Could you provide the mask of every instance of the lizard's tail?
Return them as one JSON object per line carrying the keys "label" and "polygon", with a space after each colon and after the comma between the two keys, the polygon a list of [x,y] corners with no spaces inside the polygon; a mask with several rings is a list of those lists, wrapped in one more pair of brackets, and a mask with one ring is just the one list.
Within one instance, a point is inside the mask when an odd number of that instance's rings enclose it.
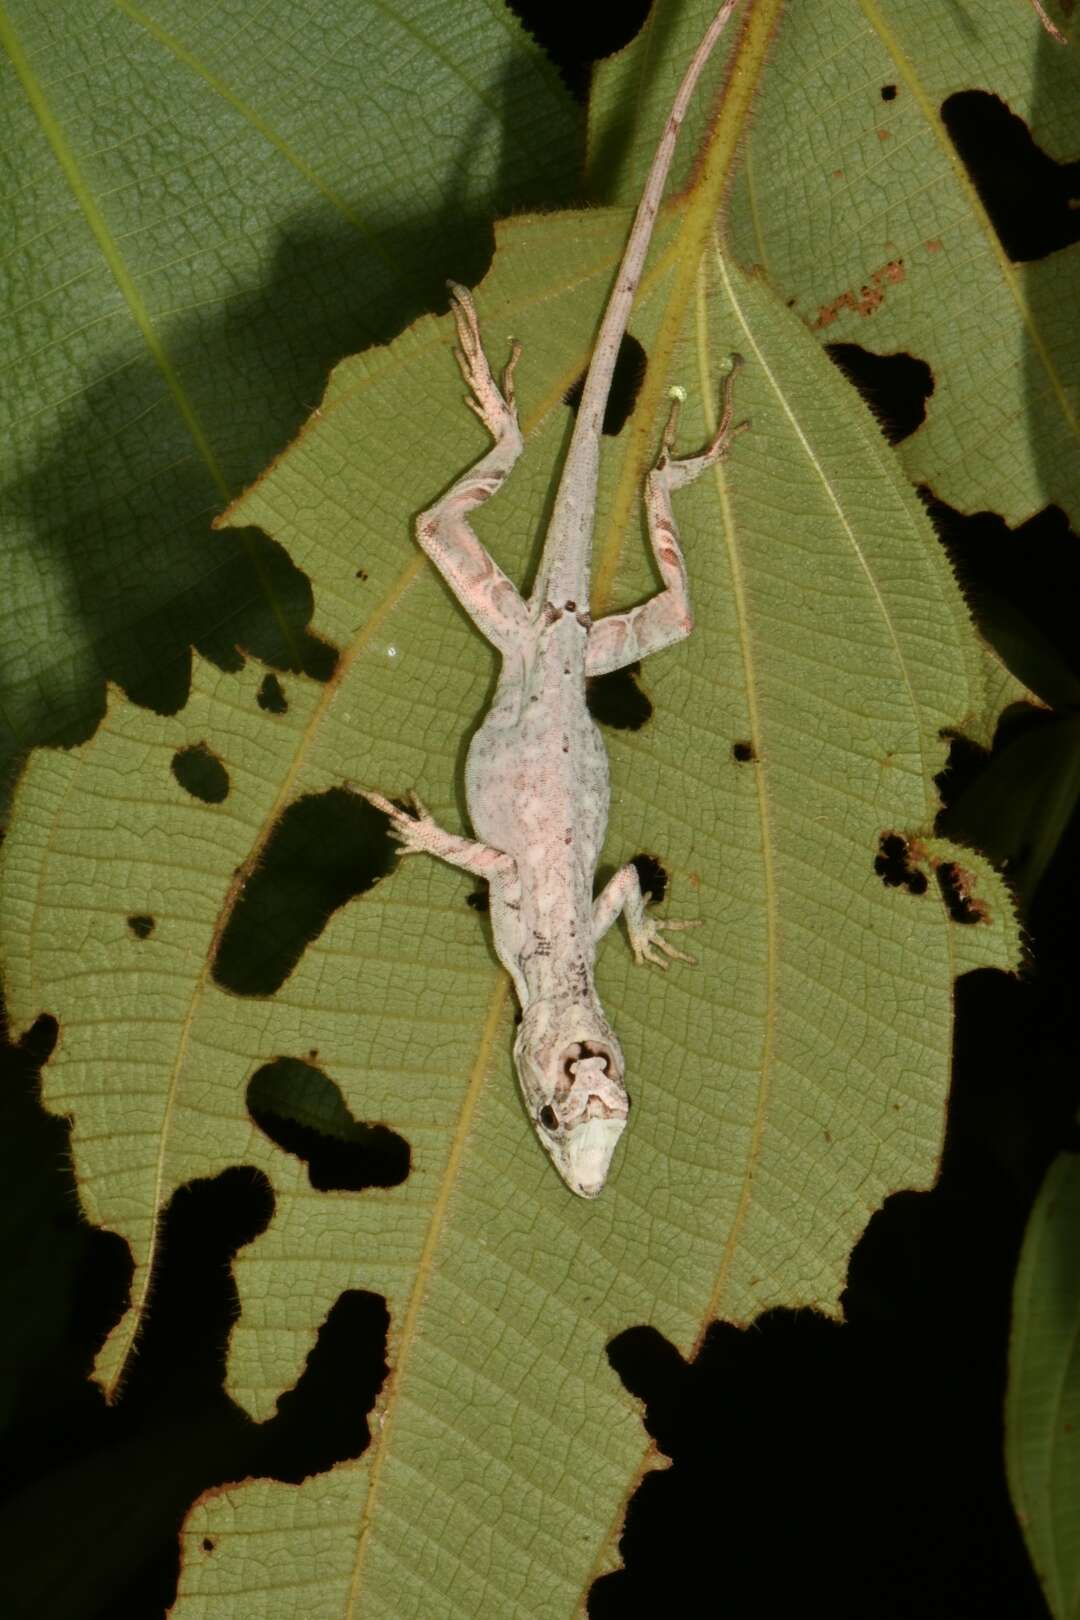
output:
{"label": "lizard's tail", "polygon": [[588,565],[599,465],[599,444],[614,368],[640,280],[675,149],[678,133],[702,72],[739,0],[725,0],[700,42],[680,84],[651,165],[593,351],[558,492],[550,535],[558,535],[562,556],[549,559],[548,579],[537,582],[545,599],[550,594],[588,600]]}

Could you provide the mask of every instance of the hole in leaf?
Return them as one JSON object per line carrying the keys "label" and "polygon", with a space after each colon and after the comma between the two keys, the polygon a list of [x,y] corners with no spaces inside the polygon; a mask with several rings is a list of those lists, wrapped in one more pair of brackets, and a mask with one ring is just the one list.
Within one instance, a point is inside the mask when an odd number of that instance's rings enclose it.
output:
{"label": "hole in leaf", "polygon": [[273,714],[281,714],[286,712],[288,708],[288,701],[281,683],[274,674],[269,673],[262,679],[257,698],[257,702],[262,709]]}
{"label": "hole in leaf", "polygon": [[318,938],[333,912],[368,889],[394,866],[396,847],[386,833],[386,818],[357,794],[339,787],[318,795],[305,796],[286,808],[270,835],[261,860],[245,884],[223,934],[213,967],[215,981],[238,994],[263,995],[275,992],[292,971],[307,945]]}
{"label": "hole in leaf", "polygon": [[222,803],[229,793],[230,783],[228,772],[220,758],[204,743],[186,747],[174,754],[171,764],[172,771],[179,784],[190,794],[205,803],[213,804]]}
{"label": "hole in leaf", "polygon": [[[294,563],[282,546],[255,527],[240,529],[229,528],[212,537],[220,553],[223,543],[235,548],[233,568],[244,576],[233,585],[215,580],[224,602],[238,601],[244,604],[242,625],[230,626],[245,650],[273,669],[303,674],[322,683],[331,678],[337,666],[338,650],[307,628],[313,612],[313,594],[309,578]],[[259,579],[259,589],[251,590],[252,574]],[[213,619],[208,607],[207,620]]]}
{"label": "hole in leaf", "polygon": [[752,741],[746,740],[741,740],[734,743],[732,747],[732,755],[736,762],[742,763],[751,762],[757,758]]}
{"label": "hole in leaf", "polygon": [[642,893],[648,901],[658,904],[664,900],[668,886],[668,873],[658,858],[648,853],[640,853],[633,857],[631,863],[636,869]]}
{"label": "hole in leaf", "polygon": [[[724,1605],[733,1614],[797,1614],[807,1607],[806,1571],[823,1545],[843,1546],[822,1600],[829,1616],[861,1620],[871,1590],[874,1620],[1004,1613],[1017,1620],[1039,1620],[1047,1610],[1009,1500],[999,1422],[1007,1375],[1008,1328],[1018,1253],[1033,1196],[1075,1113],[1072,993],[1075,954],[1071,924],[1067,952],[1056,963],[1063,990],[985,970],[958,978],[955,1068],[941,1176],[930,1193],[894,1193],[871,1219],[850,1258],[842,1324],[807,1311],[769,1310],[745,1329],[714,1322],[691,1362],[650,1325],[621,1331],[607,1346],[610,1366],[642,1408],[642,1427],[671,1466],[646,1473],[627,1505],[620,1544],[623,1567],[599,1578],[588,1595],[589,1620],[642,1620],[672,1612],[672,1593],[715,1590],[718,1525],[722,1526]],[[850,1114],[834,1099],[831,1129],[850,1144]],[[1060,1008],[1064,1041],[1054,1044],[1052,1006]],[[774,1558],[779,1524],[786,1557]],[[904,1112],[918,1108],[904,1087]],[[889,1106],[898,1131],[908,1123]],[[1051,1082],[1032,1086],[1033,1071]]]}
{"label": "hole in leaf", "polygon": [[488,913],[490,909],[489,894],[486,889],[471,892],[466,898],[466,904],[479,913],[484,914]]}
{"label": "hole in leaf", "polygon": [[897,833],[888,833],[881,836],[878,853],[874,861],[874,870],[887,887],[904,887],[914,895],[921,895],[927,892],[928,880],[925,874],[916,864],[910,848],[909,840]]}
{"label": "hole in leaf", "polygon": [[137,939],[146,940],[153,932],[156,925],[154,917],[147,914],[136,914],[128,917],[127,922],[130,931]]}
{"label": "hole in leaf", "polygon": [[586,700],[589,711],[596,722],[618,730],[636,731],[642,728],[652,716],[653,708],[651,701],[637,683],[640,663],[636,662],[611,673],[586,679]]}
{"label": "hole in leaf", "polygon": [[[143,1330],[116,1402],[64,1463],[7,1503],[0,1532],[5,1568],[5,1613],[151,1616],[164,1613],[176,1595],[179,1549],[177,1532],[193,1500],[226,1484],[258,1475],[295,1484],[363,1452],[370,1440],[368,1415],[386,1374],[386,1301],[358,1290],[344,1290],[327,1312],[293,1387],[279,1395],[275,1415],[256,1425],[225,1393],[223,1380],[230,1332],[240,1313],[231,1263],[237,1250],[265,1229],[275,1204],[265,1176],[242,1165],[178,1188],[163,1213],[159,1251]],[[291,1293],[302,1297],[305,1279],[296,1271]]]}
{"label": "hole in leaf", "polygon": [[340,1294],[324,1320],[297,1384],[278,1398],[276,1416],[265,1425],[261,1452],[268,1462],[270,1477],[297,1484],[346,1460],[360,1456],[370,1443],[368,1416],[389,1370],[385,1358],[389,1316],[383,1297],[365,1290],[347,1289]]}
{"label": "hole in leaf", "polygon": [[1080,546],[1065,513],[1056,505],[1048,506],[1023,523],[1011,529],[1000,515],[988,510],[965,515],[940,500],[924,487],[919,490],[935,528],[946,547],[983,631],[1019,675],[1052,704],[1075,705],[1074,677],[1080,676],[1080,640],[1076,635],[1075,604],[1080,592]]}
{"label": "hole in leaf", "polygon": [[600,59],[617,53],[637,34],[650,10],[649,0],[623,0],[618,7],[574,8],[537,4],[514,7],[530,31],[554,63],[577,101],[582,104],[586,102],[595,63]]}
{"label": "hole in leaf", "polygon": [[[332,679],[337,669],[339,654],[337,649],[329,643],[308,633],[305,639],[302,673],[321,683],[325,683]],[[289,669],[290,665],[284,664],[279,667]]]}
{"label": "hole in leaf", "polygon": [[935,776],[934,781],[942,802],[942,808],[935,822],[935,830],[949,836],[949,811],[953,805],[985,771],[991,756],[985,748],[960,734],[948,735],[949,751],[944,769]]}
{"label": "hole in leaf", "polygon": [[885,355],[873,353],[857,343],[837,342],[825,345],[829,356],[858,391],[878,420],[889,443],[897,444],[917,430],[926,419],[925,403],[934,390],[934,379],[929,365],[905,352]]}
{"label": "hole in leaf", "polygon": [[1080,162],[1057,162],[1034,142],[1028,125],[997,96],[981,90],[965,90],[948,97],[941,107],[943,121],[1009,258],[1016,262],[1031,262],[1080,241]]}
{"label": "hole in leaf", "polygon": [[261,1130],[280,1147],[306,1162],[310,1183],[317,1191],[359,1190],[400,1185],[410,1171],[409,1144],[388,1126],[355,1121],[338,1087],[324,1072],[309,1063],[284,1056],[258,1069],[248,1084],[246,1101],[250,1114]]}
{"label": "hole in leaf", "polygon": [[[603,432],[606,436],[618,436],[631,414],[644,379],[647,365],[646,353],[640,342],[629,334],[625,334],[621,343],[614,371],[611,388],[604,415]],[[584,374],[573,383],[564,396],[564,403],[577,412],[583,393],[585,378]]]}
{"label": "hole in leaf", "polygon": [[886,84],[881,87],[880,93],[882,101],[886,102],[890,102],[896,99],[897,93],[897,86],[894,84]]}
{"label": "hole in leaf", "polygon": [[81,1210],[71,1149],[71,1121],[42,1106],[40,1070],[55,1050],[61,1028],[54,1017],[42,1013],[15,1044],[0,1027],[0,1218],[5,1236],[2,1391],[5,1410],[4,1466],[0,1498],[25,1489],[51,1469],[63,1467],[82,1444],[95,1443],[108,1416],[101,1389],[89,1379],[95,1356],[126,1305],[133,1265],[127,1243],[117,1234],[90,1225]]}

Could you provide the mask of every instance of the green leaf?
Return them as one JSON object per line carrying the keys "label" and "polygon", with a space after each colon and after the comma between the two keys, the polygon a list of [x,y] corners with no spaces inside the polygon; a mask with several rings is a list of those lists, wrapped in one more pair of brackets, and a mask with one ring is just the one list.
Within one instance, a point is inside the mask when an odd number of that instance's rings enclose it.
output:
{"label": "green leaf", "polygon": [[1006,1416],[1006,1453],[1009,1483],[1015,1509],[1050,1610],[1057,1620],[1073,1620],[1080,1612],[1080,1355],[1080,1252],[1075,1237],[1080,1225],[1080,1156],[1062,1153],[1050,1168],[1029,1219],[1015,1283]]}
{"label": "green leaf", "polygon": [[[753,419],[725,466],[678,500],[698,624],[691,640],[642,668],[653,718],[636,733],[609,732],[614,798],[605,859],[655,852],[669,873],[672,914],[700,916],[697,969],[637,970],[617,935],[601,951],[598,986],[624,1044],[635,1108],[605,1196],[590,1205],[569,1196],[532,1137],[510,1070],[512,1001],[460,873],[393,853],[354,789],[417,790],[444,824],[460,826],[462,746],[491,692],[493,657],[413,544],[414,514],[484,449],[484,433],[462,404],[449,320],[424,317],[392,342],[341,362],[305,430],[230,510],[230,522],[262,530],[311,590],[310,640],[337,653],[332,668],[284,658],[269,693],[262,669],[194,656],[187,705],[163,718],[115,691],[93,739],[68,753],[39,751],[20,780],[4,858],[0,924],[15,1028],[48,1008],[62,1032],[44,1081],[48,1106],[73,1118],[72,1146],[87,1215],[128,1239],[137,1265],[132,1305],[102,1353],[98,1376],[115,1390],[145,1324],[161,1213],[175,1187],[243,1163],[266,1175],[275,1195],[274,1219],[234,1262],[242,1313],[229,1341],[228,1394],[260,1420],[298,1379],[319,1327],[345,1288],[373,1290],[388,1300],[391,1366],[364,1454],[298,1486],[248,1480],[197,1504],[186,1521],[179,1616],[408,1614],[573,1613],[614,1554],[623,1504],[651,1454],[634,1402],[614,1378],[604,1348],[623,1328],[650,1321],[687,1356],[714,1317],[747,1324],[765,1307],[801,1303],[836,1315],[850,1247],[890,1191],[931,1185],[940,1155],[957,972],[1017,964],[1018,934],[1006,886],[982,857],[933,837],[945,727],[984,737],[1017,688],[980,642],[923,513],[870,416],[795,314],[719,249],[714,224],[779,6],[736,38],[738,94],[702,123],[710,145],[683,200],[665,211],[632,327],[650,360],[633,417],[605,448],[596,542],[595,613],[654,591],[639,507],[673,382],[689,389],[680,442],[702,444],[715,418],[718,377],[733,349],[746,355],[737,408]],[[516,218],[499,229],[497,261],[476,298],[492,357],[523,341],[518,380],[527,447],[521,466],[476,526],[514,579],[534,568],[570,419],[562,396],[584,366],[629,222],[624,212]],[[319,1190],[302,1161],[259,1125],[268,1111],[345,1134],[379,1124],[409,1144],[407,1179],[353,1193]],[[663,76],[674,82],[710,7],[665,8]],[[319,1070],[315,1093],[298,1093],[305,1066]]]}
{"label": "green leaf", "polygon": [[151,1],[73,0],[59,11],[15,0],[0,19],[8,92],[0,108],[7,291],[0,350],[4,371],[4,590],[0,599],[0,781],[26,746],[86,739],[104,713],[106,680],[163,714],[187,701],[192,647],[225,671],[239,668],[238,644],[281,670],[325,671],[327,650],[310,634],[311,588],[289,559],[261,536],[210,535],[209,520],[301,426],[340,355],[389,338],[444,297],[445,277],[476,278],[489,259],[491,215],[566,198],[576,184],[579,121],[554,71],[498,0],[455,0],[452,28],[442,0],[393,9],[358,0],[268,0],[254,15]]}
{"label": "green leaf", "polygon": [[[1070,165],[1080,147],[1080,70],[1076,48],[1064,49],[1046,35],[1030,5],[1007,2],[968,7],[914,0],[877,0],[865,5],[791,5],[778,35],[728,216],[728,243],[734,256],[760,270],[823,342],[855,342],[879,357],[908,353],[929,367],[926,422],[899,447],[910,478],[962,512],[993,508],[1014,525],[1054,501],[1080,526],[1080,457],[1076,456],[1080,391],[1075,321],[1079,262],[1066,167],[1055,186],[1054,164]],[[1050,232],[1042,244],[1003,243],[948,130],[964,112],[993,116],[1009,145],[996,154],[996,172],[1014,187],[1040,188],[1039,222]]]}

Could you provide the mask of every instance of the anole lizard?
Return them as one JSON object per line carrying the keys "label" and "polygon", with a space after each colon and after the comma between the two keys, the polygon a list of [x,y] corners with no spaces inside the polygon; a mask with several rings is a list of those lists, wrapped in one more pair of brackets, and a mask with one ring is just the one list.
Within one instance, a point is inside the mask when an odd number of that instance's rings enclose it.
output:
{"label": "anole lizard", "polygon": [[629,1110],[622,1049],[603,1011],[594,984],[595,945],[622,912],[636,961],[665,966],[664,956],[692,961],[661,934],[691,924],[648,917],[635,865],[623,866],[594,900],[594,874],[606,831],[610,792],[606,749],[586,706],[586,678],[618,669],[687,637],[692,627],[687,581],[669,496],[722,459],[732,439],[732,371],[724,383],[720,423],[708,447],[695,457],[672,458],[679,400],[676,393],[657,461],[647,478],[645,496],[649,539],[665,589],[638,607],[593,621],[588,613],[590,565],[602,425],[616,359],[641,275],[680,127],[701,72],[738,0],[726,0],[699,44],[676,96],[650,169],[593,352],[532,595],[525,601],[469,527],[468,514],[498,490],[523,450],[512,381],[521,346],[514,342],[499,387],[483,351],[474,304],[466,288],[450,283],[459,347],[455,352],[473,410],[491,433],[495,445],[417,520],[417,539],[481,632],[502,655],[502,668],[490,710],[471,741],[466,764],[466,794],[475,840],[441,829],[414,797],[410,813],[373,791],[364,797],[386,814],[405,853],[425,851],[488,881],[495,950],[514,982],[522,1011],[513,1058],[527,1111],[558,1171],[573,1193],[591,1199],[601,1192]]}

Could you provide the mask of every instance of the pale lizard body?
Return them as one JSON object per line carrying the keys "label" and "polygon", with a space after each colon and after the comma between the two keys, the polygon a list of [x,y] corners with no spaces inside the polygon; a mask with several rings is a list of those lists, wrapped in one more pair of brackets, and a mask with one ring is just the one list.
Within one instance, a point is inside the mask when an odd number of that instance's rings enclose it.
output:
{"label": "pale lizard body", "polygon": [[645,187],[591,361],[533,592],[526,603],[469,528],[467,514],[497,491],[523,449],[511,379],[520,350],[515,344],[500,389],[490,374],[469,292],[452,284],[461,370],[472,393],[468,402],[496,441],[490,451],[417,521],[417,539],[504,662],[491,707],[469,746],[465,792],[476,840],[442,830],[418,804],[410,815],[377,793],[366,796],[388,815],[405,852],[426,851],[488,880],[495,951],[513,978],[522,1013],[513,1055],[526,1106],[540,1139],[569,1187],[582,1197],[600,1193],[629,1110],[622,1051],[597,997],[593,974],[596,942],[623,911],[636,960],[664,964],[661,954],[688,959],[663,939],[661,930],[689,925],[648,918],[635,866],[624,866],[594,901],[594,877],[606,831],[610,792],[606,750],[586,705],[586,677],[615,670],[686,637],[692,626],[685,571],[670,502],[670,491],[695,478],[724,455],[731,438],[731,378],[726,381],[719,429],[701,456],[671,459],[678,406],[673,407],[658,460],[646,483],[649,540],[666,589],[639,607],[592,623],[588,612],[590,563],[602,424],[614,365],[640,277],[678,131],[696,81],[736,2],[727,0],[700,44],[676,98]]}

